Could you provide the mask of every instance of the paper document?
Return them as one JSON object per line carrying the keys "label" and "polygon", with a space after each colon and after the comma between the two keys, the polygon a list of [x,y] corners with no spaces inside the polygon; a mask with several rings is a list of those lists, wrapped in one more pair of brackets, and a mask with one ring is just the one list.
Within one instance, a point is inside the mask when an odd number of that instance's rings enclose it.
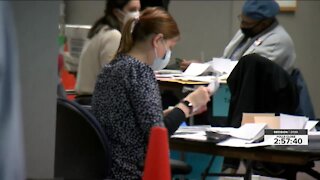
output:
{"label": "paper document", "polygon": [[214,76],[185,76],[183,77],[174,77],[174,79],[176,79],[186,81],[193,81],[206,82],[208,83],[213,81],[217,78]]}
{"label": "paper document", "polygon": [[175,134],[184,134],[191,133],[189,134],[193,133],[204,132],[209,128],[212,126],[209,125],[200,125],[196,126],[181,126],[176,130]]}
{"label": "paper document", "polygon": [[316,131],[315,127],[316,125],[319,121],[315,120],[310,120],[308,121],[307,121],[305,126],[304,129],[307,129],[309,131]]}
{"label": "paper document", "polygon": [[304,129],[306,122],[307,124],[308,118],[304,116],[297,116],[284,114],[280,114],[280,129]]}
{"label": "paper document", "polygon": [[166,69],[162,69],[164,70],[155,71],[156,74],[181,74],[184,73],[180,70],[176,70]]}
{"label": "paper document", "polygon": [[244,125],[243,125],[239,128],[236,131],[232,132],[231,136],[242,139],[251,140],[255,140],[263,136],[264,134],[264,130],[267,124],[265,123],[248,123]]}
{"label": "paper document", "polygon": [[179,138],[188,139],[202,141],[206,141],[207,139],[206,135],[204,131],[200,131],[202,132],[193,133],[189,134],[191,133],[184,134],[180,133],[175,134],[170,137],[174,138]]}
{"label": "paper document", "polygon": [[247,140],[252,142],[253,141],[260,138],[264,135],[264,130],[266,126],[266,123],[248,123],[238,128],[226,127],[214,127],[208,128],[207,132],[208,131],[211,131],[216,132],[222,134],[226,134],[236,138]]}
{"label": "paper document", "polygon": [[204,73],[205,72],[210,70],[210,64],[208,63],[191,63],[188,67],[183,73],[184,76],[198,76]]}
{"label": "paper document", "polygon": [[221,74],[227,73],[225,74],[230,74],[236,65],[238,61],[231,61],[230,59],[218,58],[213,58],[211,62],[210,61],[211,68],[215,71],[213,72],[217,72]]}

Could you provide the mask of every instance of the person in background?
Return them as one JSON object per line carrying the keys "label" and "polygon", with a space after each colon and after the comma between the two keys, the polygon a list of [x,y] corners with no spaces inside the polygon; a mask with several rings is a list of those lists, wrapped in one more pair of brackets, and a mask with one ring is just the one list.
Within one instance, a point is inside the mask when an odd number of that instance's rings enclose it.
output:
{"label": "person in background", "polygon": [[148,7],[161,7],[167,11],[168,11],[168,8],[170,0],[140,0],[141,6],[141,10],[143,10]]}
{"label": "person in background", "polygon": [[[278,3],[274,0],[246,0],[243,5],[242,12],[238,17],[240,22],[240,28],[225,48],[223,54],[222,58],[227,58],[233,60],[238,60],[245,55],[255,53],[273,61],[279,65],[290,74],[293,72],[296,56],[294,44],[290,36],[286,31],[279,23],[276,17],[280,10]],[[224,172],[235,173],[239,165],[239,160],[229,158],[225,158],[224,168]],[[183,60],[180,64],[180,68],[184,70],[193,62],[200,62],[196,60]]]}
{"label": "person in background", "polygon": [[22,52],[18,49],[16,29],[17,25],[13,15],[15,11],[14,4],[10,1],[0,1],[0,22],[1,26],[0,35],[0,109],[0,180],[21,180],[26,179],[25,154],[25,143],[23,134],[23,125],[24,119],[22,115],[22,102],[21,93],[22,93],[20,76],[18,52]]}
{"label": "person in background", "polygon": [[209,89],[203,86],[200,87],[186,97],[172,109],[163,111],[161,104],[161,98],[157,81],[153,70],[164,68],[169,61],[172,50],[181,36],[177,25],[173,17],[164,10],[154,7],[149,7],[143,11],[138,19],[130,19],[124,28],[122,35],[121,43],[117,54],[110,64],[106,65],[98,77],[92,100],[92,112],[103,127],[110,141],[112,152],[112,168],[111,170],[113,179],[141,179],[142,173],[138,164],[144,161],[150,130],[153,126],[164,126],[168,129],[169,135],[173,134],[182,122],[192,115],[199,113],[205,109],[210,96]]}
{"label": "person in background", "polygon": [[[245,55],[255,53],[267,58],[278,64],[286,70],[290,75],[294,67],[296,56],[294,45],[290,35],[286,31],[279,23],[276,17],[280,10],[278,3],[274,0],[246,0],[242,8],[242,13],[238,17],[240,21],[240,28],[226,47],[222,57],[234,60],[238,60]],[[186,69],[192,61],[183,60],[180,64],[181,69]]]}
{"label": "person in background", "polygon": [[121,35],[121,30],[123,25],[130,18],[139,16],[140,4],[140,0],[109,0],[106,4],[104,15],[94,23],[88,34],[88,40],[83,48],[80,58],[79,63],[76,84],[75,90],[77,95],[76,99],[77,99],[80,104],[90,104],[92,95],[96,81],[98,75],[104,65],[110,63],[116,53],[120,43]]}

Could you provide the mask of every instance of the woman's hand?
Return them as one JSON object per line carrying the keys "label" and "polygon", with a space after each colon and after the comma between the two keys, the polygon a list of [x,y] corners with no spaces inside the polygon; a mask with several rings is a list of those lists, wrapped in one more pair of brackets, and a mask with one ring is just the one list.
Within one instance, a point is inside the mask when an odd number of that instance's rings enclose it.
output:
{"label": "woman's hand", "polygon": [[186,100],[192,103],[194,112],[198,110],[203,106],[207,106],[206,105],[210,99],[210,93],[207,87],[201,86],[187,96],[184,100]]}
{"label": "woman's hand", "polygon": [[199,114],[207,110],[207,104],[210,99],[210,93],[207,87],[201,86],[200,87],[196,89],[196,90],[188,95],[184,100],[189,101],[192,105],[193,109],[191,113],[190,110],[187,106],[182,103],[180,103],[176,106],[179,108],[185,113],[186,117],[188,117],[194,115]]}

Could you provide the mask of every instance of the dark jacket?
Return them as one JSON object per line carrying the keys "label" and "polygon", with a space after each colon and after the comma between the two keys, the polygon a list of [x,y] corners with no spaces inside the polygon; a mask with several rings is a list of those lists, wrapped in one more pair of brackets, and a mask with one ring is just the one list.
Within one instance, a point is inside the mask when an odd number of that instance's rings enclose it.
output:
{"label": "dark jacket", "polygon": [[253,113],[279,113],[294,114],[299,101],[295,85],[286,71],[278,65],[272,61],[257,54],[249,54],[241,58],[227,80],[227,83],[230,89],[231,95],[230,106],[228,116],[228,122],[230,126],[237,127],[241,126],[242,112]]}

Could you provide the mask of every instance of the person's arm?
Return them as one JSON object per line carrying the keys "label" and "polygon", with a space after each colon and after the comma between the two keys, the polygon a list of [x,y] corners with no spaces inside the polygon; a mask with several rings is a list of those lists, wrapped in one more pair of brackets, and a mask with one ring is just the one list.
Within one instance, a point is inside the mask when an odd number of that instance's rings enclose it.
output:
{"label": "person's arm", "polygon": [[141,71],[139,70],[128,72],[128,88],[127,86],[129,96],[130,104],[134,112],[135,117],[138,121],[136,122],[145,136],[145,138],[148,138],[151,127],[156,126],[163,126],[162,117],[163,119],[162,110],[161,99],[158,86],[155,78],[153,74],[152,70],[141,69]]}
{"label": "person's arm", "polygon": [[110,62],[114,57],[118,49],[120,44],[121,36],[120,32],[116,30],[105,30],[107,31],[103,33],[105,34],[102,34],[100,42],[101,43],[99,47],[100,47],[99,54],[100,66],[102,67],[106,64],[110,63]]}
{"label": "person's arm", "polygon": [[184,100],[189,102],[193,105],[192,106],[191,110],[188,106],[181,102],[176,105],[174,109],[167,113],[163,120],[165,125],[168,130],[169,135],[172,135],[178,128],[182,122],[186,120],[186,118],[204,112],[206,109],[206,105],[207,103],[210,99],[210,94],[208,88],[206,87],[201,86],[196,90],[188,95],[188,96],[184,98]]}

